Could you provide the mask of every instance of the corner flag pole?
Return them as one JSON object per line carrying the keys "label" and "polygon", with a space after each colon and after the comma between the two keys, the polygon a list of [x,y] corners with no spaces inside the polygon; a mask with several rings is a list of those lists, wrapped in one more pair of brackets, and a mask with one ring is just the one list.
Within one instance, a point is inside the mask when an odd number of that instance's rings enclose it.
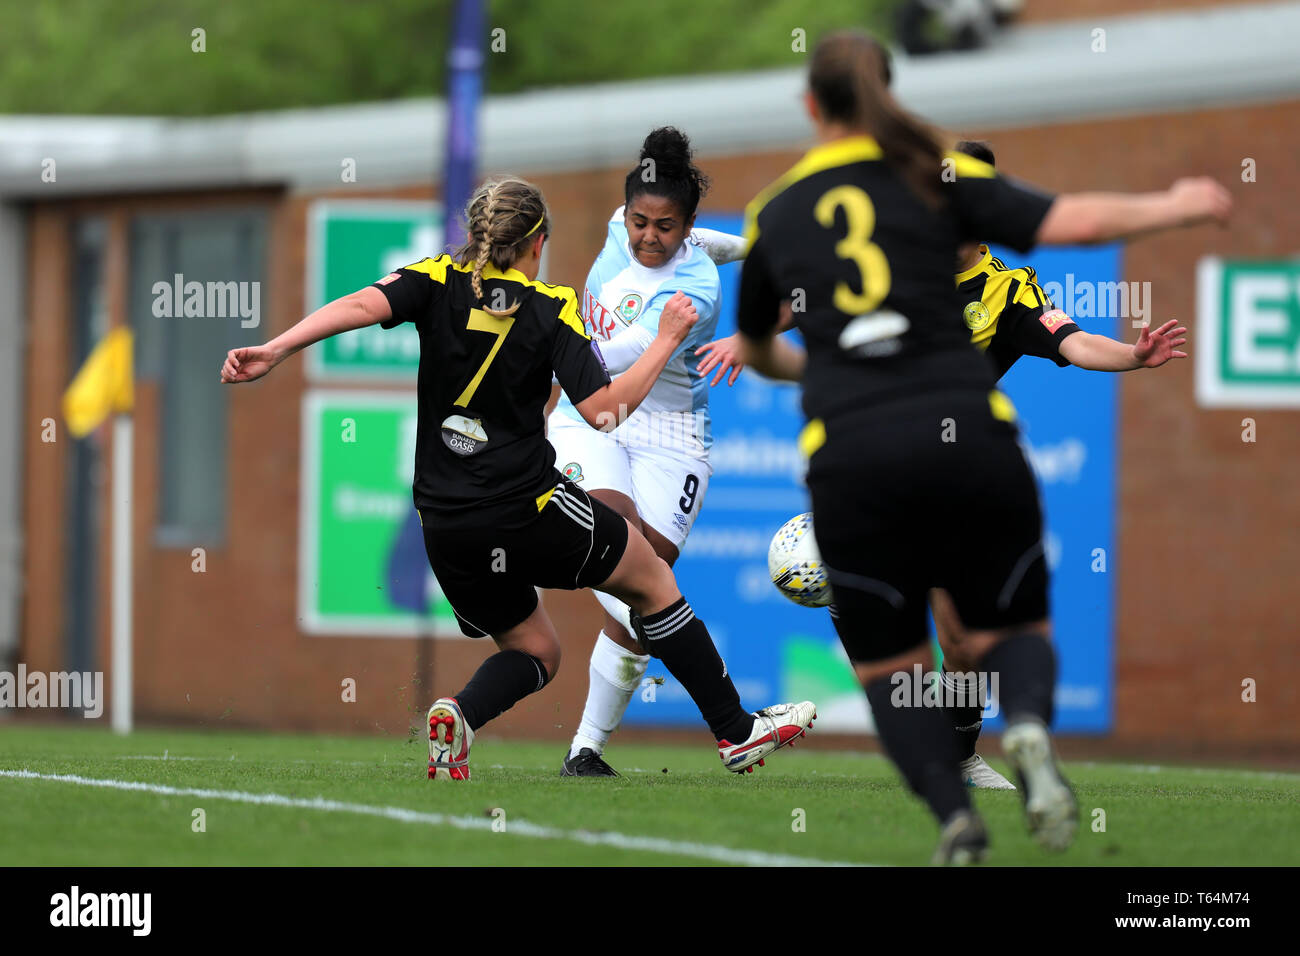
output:
{"label": "corner flag pole", "polygon": [[133,337],[129,328],[117,326],[91,352],[64,393],[62,405],[66,424],[74,438],[86,438],[108,419],[112,418],[112,477],[110,489],[112,504],[111,586],[111,676],[110,701],[112,730],[126,734],[132,730],[132,533],[133,427],[132,412],[134,404]]}
{"label": "corner flag pole", "polygon": [[114,415],[113,426],[112,475],[111,644],[111,725],[114,733],[129,734],[133,728],[132,613],[133,583],[131,494],[133,475],[133,417],[128,411]]}

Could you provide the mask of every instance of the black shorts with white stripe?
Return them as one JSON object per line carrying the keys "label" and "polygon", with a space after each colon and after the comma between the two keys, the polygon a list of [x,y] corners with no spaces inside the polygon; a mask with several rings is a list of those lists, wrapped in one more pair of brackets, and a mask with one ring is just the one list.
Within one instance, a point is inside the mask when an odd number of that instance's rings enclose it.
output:
{"label": "black shorts with white stripe", "polygon": [[525,620],[537,607],[536,588],[571,590],[597,586],[610,577],[627,547],[628,531],[626,519],[566,479],[559,479],[554,489],[539,499],[538,518],[520,528],[504,529],[489,527],[441,529],[433,515],[422,514],[426,551],[431,567],[465,635],[472,637],[499,635]]}

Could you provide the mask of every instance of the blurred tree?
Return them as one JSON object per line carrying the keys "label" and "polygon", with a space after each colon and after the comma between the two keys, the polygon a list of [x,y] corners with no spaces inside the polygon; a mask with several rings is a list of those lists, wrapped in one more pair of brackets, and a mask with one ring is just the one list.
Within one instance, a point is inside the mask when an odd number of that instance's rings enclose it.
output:
{"label": "blurred tree", "polygon": [[[125,114],[200,115],[438,95],[442,92],[451,0],[262,0],[18,0],[0,4],[0,112],[35,114]],[[488,89],[492,92],[669,75],[787,67],[804,63],[797,31],[803,31],[803,50],[810,49],[820,32],[853,25],[888,35],[897,0],[778,0],[610,0],[490,0],[488,7]],[[491,30],[500,28],[498,48],[491,51]],[[202,30],[202,52],[197,52],[196,30]]]}

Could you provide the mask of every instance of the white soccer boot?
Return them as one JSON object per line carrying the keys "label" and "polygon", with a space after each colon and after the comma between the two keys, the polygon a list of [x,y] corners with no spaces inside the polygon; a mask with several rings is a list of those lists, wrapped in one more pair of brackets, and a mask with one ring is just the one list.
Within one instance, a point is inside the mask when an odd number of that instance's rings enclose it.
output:
{"label": "white soccer boot", "polygon": [[469,779],[468,755],[474,736],[454,698],[440,698],[433,704],[428,712],[430,758],[428,768],[428,778],[432,780],[448,780],[465,781]]}
{"label": "white soccer boot", "polygon": [[752,772],[754,764],[763,766],[765,757],[781,747],[789,745],[807,733],[817,715],[815,706],[810,700],[795,704],[789,703],[774,705],[755,712],[755,722],[750,736],[743,742],[733,744],[724,739],[718,742],[719,755],[726,769],[736,773]]}
{"label": "white soccer boot", "polygon": [[980,755],[976,754],[961,762],[959,766],[964,784],[969,788],[976,789],[1003,790],[1016,790],[1015,785],[989,765]]}
{"label": "white soccer boot", "polygon": [[1041,845],[1052,850],[1065,850],[1073,839],[1078,821],[1077,803],[1067,783],[1058,769],[1049,733],[1041,721],[1033,717],[1020,719],[1009,725],[1001,740],[1004,752],[1019,776],[1030,831]]}

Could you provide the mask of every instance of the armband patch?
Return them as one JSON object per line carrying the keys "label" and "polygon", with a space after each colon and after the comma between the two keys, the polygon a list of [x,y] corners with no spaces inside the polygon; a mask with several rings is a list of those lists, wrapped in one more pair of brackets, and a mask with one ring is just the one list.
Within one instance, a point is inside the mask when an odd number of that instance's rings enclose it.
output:
{"label": "armband patch", "polygon": [[1066,313],[1059,309],[1053,309],[1042,314],[1038,319],[1048,331],[1053,333],[1066,324],[1072,323],[1073,320]]}

